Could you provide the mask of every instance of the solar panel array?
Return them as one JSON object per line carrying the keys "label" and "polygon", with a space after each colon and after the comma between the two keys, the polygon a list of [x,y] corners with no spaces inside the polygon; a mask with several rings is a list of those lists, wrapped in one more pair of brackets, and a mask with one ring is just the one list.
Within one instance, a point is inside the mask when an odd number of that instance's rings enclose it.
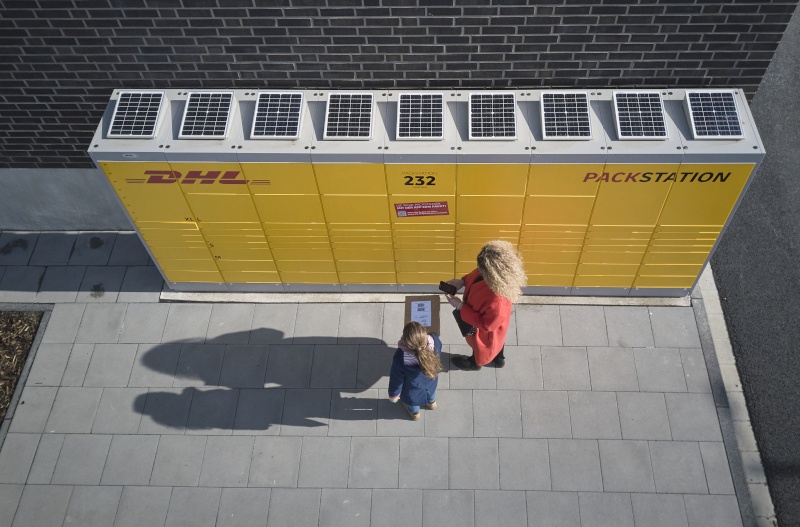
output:
{"label": "solar panel array", "polygon": [[108,132],[108,137],[124,137],[151,138],[155,136],[164,99],[164,92],[120,92]]}
{"label": "solar panel array", "polygon": [[516,139],[516,128],[515,97],[513,92],[493,93],[486,92],[482,93],[471,93],[469,101],[469,139]]}
{"label": "solar panel array", "polygon": [[712,91],[687,91],[686,95],[693,131],[695,138],[740,138],[744,136],[733,92],[727,91],[716,92]]}
{"label": "solar panel array", "polygon": [[399,97],[397,129],[397,139],[443,139],[444,97],[442,93],[402,93]]}
{"label": "solar panel array", "polygon": [[302,92],[263,92],[258,95],[251,137],[264,138],[294,139],[299,137],[303,96]]}
{"label": "solar panel array", "polygon": [[541,105],[541,111],[543,127],[543,138],[548,139],[591,139],[591,130],[588,97],[586,93],[578,92],[547,92],[542,94]]}
{"label": "solar panel array", "polygon": [[180,129],[179,138],[223,138],[227,136],[230,119],[232,112],[233,92],[190,92],[187,101]]}
{"label": "solar panel array", "polygon": [[668,137],[662,100],[660,94],[656,92],[614,92],[614,107],[619,139],[667,139]]}
{"label": "solar panel array", "polygon": [[373,93],[330,93],[326,110],[324,139],[360,139],[365,140],[371,137],[373,105]]}

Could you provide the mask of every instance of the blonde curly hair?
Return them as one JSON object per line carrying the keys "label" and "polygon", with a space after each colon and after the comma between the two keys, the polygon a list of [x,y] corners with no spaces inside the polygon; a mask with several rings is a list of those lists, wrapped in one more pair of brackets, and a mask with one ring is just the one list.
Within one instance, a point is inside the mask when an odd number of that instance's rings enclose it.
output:
{"label": "blonde curly hair", "polygon": [[521,256],[509,241],[493,240],[485,244],[477,257],[477,265],[488,286],[494,293],[507,299],[512,302],[516,302],[522,293],[521,289],[527,284],[527,278],[523,266]]}

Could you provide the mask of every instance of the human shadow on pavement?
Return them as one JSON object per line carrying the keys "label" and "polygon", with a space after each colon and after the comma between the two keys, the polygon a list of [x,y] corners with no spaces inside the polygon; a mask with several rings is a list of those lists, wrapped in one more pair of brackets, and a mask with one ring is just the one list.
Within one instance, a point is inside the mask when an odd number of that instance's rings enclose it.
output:
{"label": "human shadow on pavement", "polygon": [[[133,410],[143,415],[141,430],[157,433],[164,428],[207,433],[255,433],[281,425],[280,434],[291,434],[291,428],[298,427],[298,435],[320,432],[302,432],[303,428],[333,427],[338,435],[350,435],[348,421],[409,420],[402,406],[388,402],[388,376],[396,347],[376,338],[284,337],[282,332],[267,327],[251,331],[226,334],[204,342],[173,342],[156,345],[139,358],[145,368],[159,374],[162,380],[174,376],[172,388],[150,388],[148,392],[135,398]],[[446,371],[450,356],[443,351],[442,362]]]}

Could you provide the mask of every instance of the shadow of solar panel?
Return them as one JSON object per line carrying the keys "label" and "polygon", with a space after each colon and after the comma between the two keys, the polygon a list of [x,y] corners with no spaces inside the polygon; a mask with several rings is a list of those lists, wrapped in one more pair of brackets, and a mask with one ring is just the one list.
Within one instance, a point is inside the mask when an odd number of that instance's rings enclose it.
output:
{"label": "shadow of solar panel", "polygon": [[543,129],[543,138],[548,139],[591,139],[591,131],[588,97],[586,93],[558,92],[542,92],[541,106]]}
{"label": "shadow of solar panel", "polygon": [[469,103],[469,139],[516,139],[516,128],[515,97],[513,93],[471,93]]}
{"label": "shadow of solar panel", "polygon": [[744,137],[740,119],[733,93],[724,91],[719,92],[705,91],[687,91],[686,95],[689,107],[693,131],[695,138],[740,138]]}
{"label": "shadow of solar panel", "polygon": [[120,92],[108,132],[108,137],[124,137],[151,138],[155,136],[159,122],[164,98],[164,92],[128,92]]}
{"label": "shadow of solar panel", "polygon": [[326,110],[324,138],[337,139],[369,139],[371,135],[372,123],[373,93],[330,93]]}
{"label": "shadow of solar panel", "polygon": [[399,96],[397,131],[397,139],[443,139],[443,132],[444,100],[443,94],[437,93],[404,93]]}
{"label": "shadow of solar panel", "polygon": [[614,107],[618,133],[620,139],[664,139],[668,138],[662,100],[660,94],[655,92],[614,92]]}
{"label": "shadow of solar panel", "polygon": [[303,98],[302,92],[263,92],[258,95],[251,136],[257,138],[295,139],[300,136],[301,113]]}
{"label": "shadow of solar panel", "polygon": [[233,100],[233,94],[229,92],[190,92],[186,105],[181,125],[179,137],[184,138],[223,138],[227,136]]}

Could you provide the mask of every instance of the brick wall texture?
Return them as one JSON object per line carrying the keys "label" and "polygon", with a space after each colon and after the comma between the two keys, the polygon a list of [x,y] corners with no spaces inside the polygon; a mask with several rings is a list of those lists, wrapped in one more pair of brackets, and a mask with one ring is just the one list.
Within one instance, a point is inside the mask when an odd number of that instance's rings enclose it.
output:
{"label": "brick wall texture", "polygon": [[405,89],[551,87],[740,87],[753,96],[799,0],[593,0],[589,1],[489,0],[187,0],[0,0],[0,168],[77,168],[93,166],[85,152],[113,88],[401,88]]}

